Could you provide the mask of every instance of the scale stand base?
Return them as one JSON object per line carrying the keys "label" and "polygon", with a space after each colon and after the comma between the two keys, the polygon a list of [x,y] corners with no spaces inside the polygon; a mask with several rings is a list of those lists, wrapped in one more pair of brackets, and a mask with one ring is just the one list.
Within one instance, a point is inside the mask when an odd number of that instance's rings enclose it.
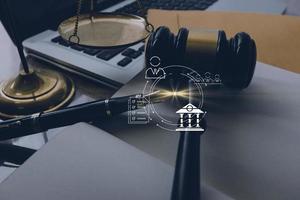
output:
{"label": "scale stand base", "polygon": [[73,81],[69,78],[57,72],[45,69],[32,71],[32,68],[28,74],[23,71],[22,70],[17,77],[13,79],[3,83],[0,86],[0,118],[9,119],[42,112],[48,112],[56,110],[68,104],[72,99],[75,93],[75,86]]}

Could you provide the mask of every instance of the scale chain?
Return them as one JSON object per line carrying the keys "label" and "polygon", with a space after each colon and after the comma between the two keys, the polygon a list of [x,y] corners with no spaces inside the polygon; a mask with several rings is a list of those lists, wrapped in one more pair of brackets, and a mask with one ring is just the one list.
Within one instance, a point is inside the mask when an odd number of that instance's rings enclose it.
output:
{"label": "scale chain", "polygon": [[83,0],[78,0],[78,4],[76,16],[75,26],[73,36],[72,34],[69,38],[69,42],[72,42],[71,40],[73,39],[71,38],[76,38],[77,40],[77,45],[80,41],[80,39],[78,35],[79,20],[81,12]]}

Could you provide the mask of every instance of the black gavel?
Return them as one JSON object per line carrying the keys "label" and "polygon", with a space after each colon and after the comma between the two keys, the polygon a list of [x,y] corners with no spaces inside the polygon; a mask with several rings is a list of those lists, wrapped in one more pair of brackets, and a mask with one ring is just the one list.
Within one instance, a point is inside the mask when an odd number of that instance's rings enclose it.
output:
{"label": "black gavel", "polygon": [[[200,200],[200,141],[200,137],[205,131],[202,132],[181,132],[179,141],[175,171],[172,192],[171,200]],[[205,130],[207,127],[205,119],[201,119],[200,126]]]}

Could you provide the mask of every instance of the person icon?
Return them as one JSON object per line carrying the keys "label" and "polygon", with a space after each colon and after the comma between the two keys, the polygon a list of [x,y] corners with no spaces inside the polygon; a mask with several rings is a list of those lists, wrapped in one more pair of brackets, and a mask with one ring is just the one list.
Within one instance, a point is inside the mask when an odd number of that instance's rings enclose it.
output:
{"label": "person icon", "polygon": [[195,80],[196,78],[196,82],[200,84],[204,83],[205,82],[201,75],[199,74],[197,74]]}
{"label": "person icon", "polygon": [[205,84],[210,84],[212,82],[211,73],[209,72],[207,72],[203,75],[205,76],[204,80]]}
{"label": "person icon", "polygon": [[166,74],[163,68],[159,67],[161,65],[161,61],[159,57],[157,56],[153,56],[152,58],[151,56],[150,63],[151,67],[146,70],[145,75],[145,79],[156,79],[161,78],[159,79],[164,79],[166,78]]}
{"label": "person icon", "polygon": [[216,74],[215,77],[215,82],[216,84],[220,84],[221,83],[221,79],[219,74]]}

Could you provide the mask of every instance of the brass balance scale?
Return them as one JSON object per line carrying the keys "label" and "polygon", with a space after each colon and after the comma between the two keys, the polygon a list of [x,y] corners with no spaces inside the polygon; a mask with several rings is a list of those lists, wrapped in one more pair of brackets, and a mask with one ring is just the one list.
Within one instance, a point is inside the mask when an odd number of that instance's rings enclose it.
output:
{"label": "brass balance scale", "polygon": [[[17,45],[21,59],[24,68],[17,77],[1,84],[0,91],[0,117],[8,119],[36,113],[53,111],[61,108],[67,105],[72,99],[75,93],[75,84],[70,78],[58,72],[44,69],[40,70],[34,70],[29,67],[23,52],[23,48],[20,41],[17,40]],[[144,40],[153,32],[154,28],[145,18],[135,15],[120,13],[99,13],[94,11],[94,0],[90,0],[90,10],[88,14],[82,14],[82,6],[85,0],[78,0],[77,15],[62,22],[59,26],[58,31],[62,38],[73,44],[95,48],[114,48],[124,46],[129,46]],[[15,30],[13,16],[9,13],[12,31]],[[143,9],[141,2],[137,0],[140,9]],[[6,3],[7,8],[9,12],[9,5]]]}

